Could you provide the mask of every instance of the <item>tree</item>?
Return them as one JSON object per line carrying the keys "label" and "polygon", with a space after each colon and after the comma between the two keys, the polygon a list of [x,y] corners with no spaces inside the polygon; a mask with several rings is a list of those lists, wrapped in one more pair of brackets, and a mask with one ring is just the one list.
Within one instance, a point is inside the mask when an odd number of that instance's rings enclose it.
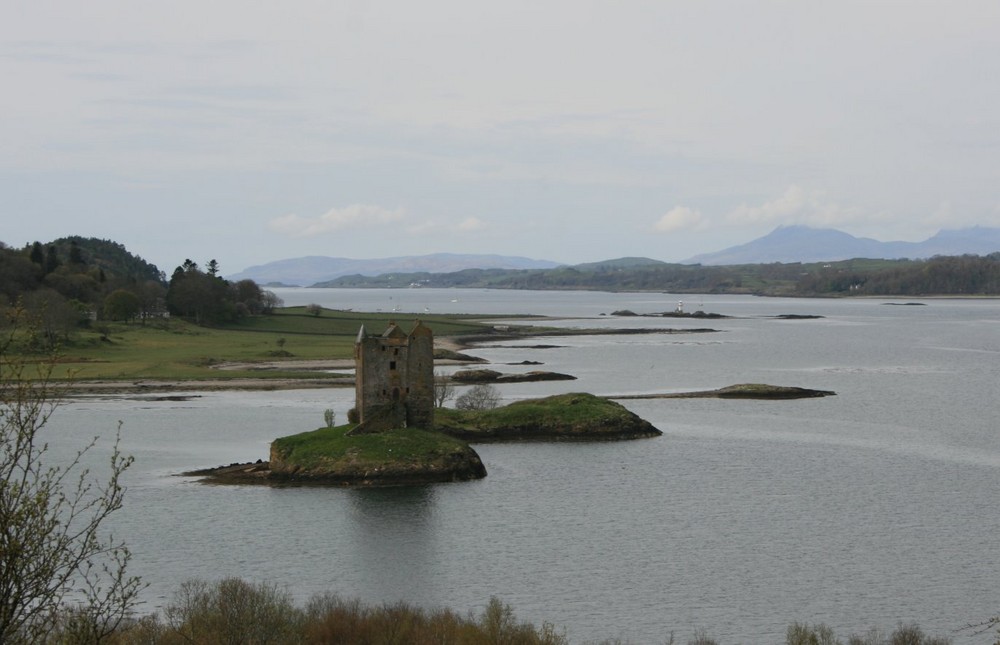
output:
{"label": "tree", "polygon": [[142,323],[145,324],[147,319],[164,313],[166,308],[165,299],[166,290],[160,282],[153,280],[147,280],[137,288],[136,294],[139,300]]}
{"label": "tree", "polygon": [[83,265],[85,262],[80,247],[76,240],[70,240],[70,246],[69,259],[71,264]]}
{"label": "tree", "polygon": [[52,273],[54,271],[59,267],[61,263],[59,259],[58,252],[54,244],[47,247],[46,252],[44,269],[46,274]]}
{"label": "tree", "polygon": [[117,438],[113,446],[106,478],[95,478],[82,464],[85,455],[96,445],[96,437],[65,464],[53,463],[40,433],[58,405],[51,379],[53,361],[30,363],[14,355],[15,344],[24,333],[24,311],[15,310],[0,342],[0,556],[0,644],[43,642],[57,626],[81,642],[99,642],[117,629],[136,604],[141,585],[139,578],[126,575],[131,552],[101,529],[110,515],[121,508],[125,491],[120,479],[133,460],[120,454]]}
{"label": "tree", "polygon": [[184,264],[176,269],[172,275],[166,297],[167,305],[172,313],[193,318],[196,324],[216,323],[234,319],[236,315],[236,309],[228,282],[219,277],[214,277],[199,270],[196,264],[186,259]]}
{"label": "tree", "polygon": [[31,350],[51,351],[61,342],[69,339],[71,333],[78,327],[83,315],[80,308],[52,289],[42,288],[29,293],[22,299],[24,309],[33,316],[33,324],[28,331],[32,342]]}
{"label": "tree", "polygon": [[4,305],[8,301],[13,301],[23,294],[37,288],[41,275],[40,265],[34,263],[21,253],[4,248],[0,253],[0,296],[5,296]]}
{"label": "tree", "polygon": [[104,314],[106,318],[113,320],[121,320],[127,322],[135,317],[140,313],[141,305],[139,297],[132,292],[124,289],[117,289],[106,297],[104,303]]}
{"label": "tree", "polygon": [[261,313],[263,309],[262,296],[262,291],[255,281],[248,279],[244,279],[239,281],[232,285],[232,290],[234,294],[234,298],[237,304],[242,303],[249,314],[256,315]]}
{"label": "tree", "polygon": [[32,262],[40,267],[44,267],[45,259],[45,252],[40,242],[35,241],[32,245],[29,256],[31,261]]}
{"label": "tree", "polygon": [[434,374],[434,398],[436,407],[441,408],[449,400],[455,396],[455,386],[448,376],[441,372]]}
{"label": "tree", "polygon": [[456,408],[466,410],[484,410],[495,409],[499,404],[500,398],[499,391],[494,386],[487,384],[481,383],[474,386],[456,398]]}
{"label": "tree", "polygon": [[264,290],[261,297],[262,313],[268,314],[272,313],[274,309],[283,306],[283,300],[270,290]]}

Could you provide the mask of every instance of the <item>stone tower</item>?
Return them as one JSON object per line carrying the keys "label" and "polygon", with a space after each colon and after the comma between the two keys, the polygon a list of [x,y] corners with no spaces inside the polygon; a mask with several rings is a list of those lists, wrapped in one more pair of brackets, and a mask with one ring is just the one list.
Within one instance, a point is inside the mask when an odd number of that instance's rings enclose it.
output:
{"label": "stone tower", "polygon": [[354,430],[362,432],[376,432],[390,428],[409,427],[433,428],[434,406],[433,332],[418,321],[408,335],[392,321],[381,336],[368,335],[363,325],[359,331],[355,346],[356,382],[356,409],[359,415],[359,426]]}

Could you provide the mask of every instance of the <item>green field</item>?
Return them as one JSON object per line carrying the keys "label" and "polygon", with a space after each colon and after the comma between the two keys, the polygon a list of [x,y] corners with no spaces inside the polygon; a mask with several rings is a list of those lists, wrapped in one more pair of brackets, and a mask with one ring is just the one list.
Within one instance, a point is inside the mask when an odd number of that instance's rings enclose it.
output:
{"label": "green field", "polygon": [[[164,319],[140,323],[107,325],[103,337],[99,325],[90,330],[76,332],[59,351],[59,363],[53,373],[54,379],[97,380],[158,379],[169,380],[189,380],[231,378],[313,378],[322,374],[303,370],[267,371],[249,369],[219,371],[215,367],[225,362],[256,363],[277,360],[315,360],[348,359],[353,357],[353,346],[360,327],[364,324],[368,333],[381,333],[393,319],[408,331],[417,315],[345,312],[325,309],[318,316],[307,312],[302,306],[280,309],[273,315],[249,317],[225,327],[200,327],[179,319]],[[481,333],[486,327],[471,316],[424,316],[418,318],[439,337]]]}

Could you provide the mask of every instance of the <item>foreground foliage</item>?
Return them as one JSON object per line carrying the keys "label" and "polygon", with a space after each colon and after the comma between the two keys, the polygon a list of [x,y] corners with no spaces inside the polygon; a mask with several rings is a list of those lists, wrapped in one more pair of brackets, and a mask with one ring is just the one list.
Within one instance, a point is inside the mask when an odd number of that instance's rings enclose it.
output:
{"label": "foreground foliage", "polygon": [[120,479],[133,460],[120,454],[115,440],[108,469],[99,480],[80,464],[84,455],[96,445],[96,437],[65,464],[54,463],[40,434],[58,403],[50,383],[52,361],[30,364],[11,356],[10,349],[21,333],[22,312],[16,311],[0,341],[0,644],[43,642],[55,628],[83,642],[96,642],[114,631],[135,605],[140,587],[139,579],[126,575],[131,555],[125,545],[104,534],[102,528],[109,516],[121,508],[124,492]]}
{"label": "foreground foliage", "polygon": [[448,610],[430,611],[405,603],[370,606],[355,600],[345,600],[330,594],[314,596],[303,608],[295,605],[288,593],[269,583],[252,583],[232,578],[211,584],[201,581],[185,582],[161,617],[147,616],[120,630],[112,641],[121,644],[178,645],[184,643],[211,645],[219,643],[363,645],[369,644],[456,645],[500,644],[515,645],[564,645],[569,642],[548,623],[538,627],[518,620],[510,606],[493,597],[481,613],[463,616]]}
{"label": "foreground foliage", "polygon": [[[197,580],[184,583],[161,615],[148,615],[121,626],[105,640],[116,645],[205,645],[221,643],[292,645],[379,645],[383,644],[432,645],[569,645],[565,632],[548,623],[538,626],[518,619],[512,607],[493,597],[480,612],[462,615],[448,609],[429,610],[407,603],[370,605],[329,594],[315,595],[303,606],[295,604],[288,592],[269,582],[252,583],[233,577],[213,583]],[[901,625],[889,632],[875,629],[840,640],[829,626],[794,623],[787,628],[784,645],[948,645],[950,639],[926,635],[917,625]],[[668,631],[658,642],[667,645],[721,645],[704,630],[698,630],[688,639],[678,639]],[[72,643],[92,642],[75,638],[72,633],[56,630],[47,642]],[[592,645],[623,645],[629,641],[608,639],[601,641],[583,641]]]}

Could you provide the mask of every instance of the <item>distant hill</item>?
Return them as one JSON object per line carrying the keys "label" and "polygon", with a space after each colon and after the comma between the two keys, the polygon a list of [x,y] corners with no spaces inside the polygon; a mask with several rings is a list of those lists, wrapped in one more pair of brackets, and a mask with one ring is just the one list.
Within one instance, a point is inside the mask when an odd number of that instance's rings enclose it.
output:
{"label": "distant hill", "polygon": [[905,258],[922,259],[940,255],[986,255],[1000,250],[1000,228],[977,227],[953,230],[944,230],[922,242],[882,242],[868,238],[858,238],[846,233],[831,229],[819,229],[802,226],[783,226],[758,239],[714,253],[702,254],[685,260],[684,264],[723,265],[837,261],[856,258],[895,259]]}
{"label": "distant hill", "polygon": [[439,253],[420,256],[409,256],[374,259],[355,259],[321,256],[310,256],[276,261],[250,267],[227,278],[233,281],[251,279],[262,285],[309,286],[347,275],[373,276],[391,273],[448,273],[469,269],[544,269],[558,267],[559,263],[513,256]]}
{"label": "distant hill", "polygon": [[667,264],[661,261],[643,257],[625,257],[621,258],[573,265],[572,268],[583,271],[607,270],[620,269],[632,269],[642,267],[648,267]]}

